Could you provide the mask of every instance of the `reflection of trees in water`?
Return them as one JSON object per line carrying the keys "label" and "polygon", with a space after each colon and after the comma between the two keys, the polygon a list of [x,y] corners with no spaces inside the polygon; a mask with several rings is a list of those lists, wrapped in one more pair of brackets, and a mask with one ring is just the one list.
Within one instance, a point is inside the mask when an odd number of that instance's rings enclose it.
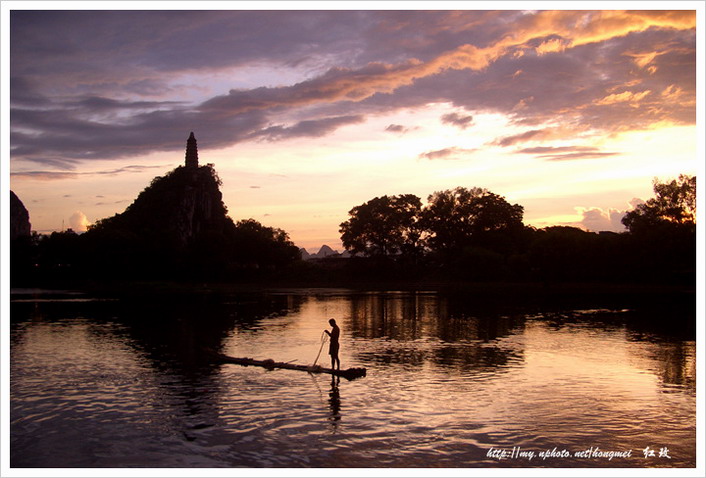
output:
{"label": "reflection of trees in water", "polygon": [[638,366],[651,370],[661,379],[664,384],[684,386],[696,390],[696,341],[666,340],[664,336],[657,336],[641,331],[629,330],[628,335],[628,340],[649,344],[655,344],[655,346],[641,348],[637,349],[640,353],[635,353],[633,358]]}
{"label": "reflection of trees in water", "polygon": [[232,393],[232,390],[224,389],[216,372],[221,366],[212,362],[212,357],[205,350],[220,351],[225,340],[235,329],[246,330],[252,334],[258,334],[261,322],[268,318],[283,316],[298,309],[300,302],[286,296],[248,297],[220,297],[196,296],[183,298],[169,297],[147,304],[137,301],[136,306],[145,305],[130,323],[129,332],[136,348],[141,349],[164,375],[175,377],[168,390],[175,391],[168,406],[174,407],[176,417],[182,417],[183,422],[179,425],[186,440],[191,441],[198,439],[200,433],[218,423],[220,419],[219,396]]}
{"label": "reflection of trees in water", "polygon": [[[218,396],[229,391],[222,390],[217,371],[220,366],[214,363],[204,349],[218,350],[227,336],[236,328],[245,328],[257,334],[258,325],[263,319],[285,315],[297,309],[301,303],[301,299],[285,296],[269,296],[265,299],[233,297],[222,299],[195,294],[187,296],[162,296],[105,301],[72,302],[68,301],[20,302],[12,304],[13,330],[13,348],[22,346],[27,331],[36,323],[55,325],[58,329],[75,326],[78,320],[88,333],[86,337],[97,348],[105,344],[116,344],[133,350],[135,358],[153,372],[133,377],[133,387],[140,387],[149,392],[149,399],[142,405],[165,411],[170,426],[188,440],[195,440],[201,431],[209,428],[219,421]],[[104,364],[106,380],[111,376],[110,364]]]}
{"label": "reflection of trees in water", "polygon": [[657,361],[661,366],[658,373],[665,384],[684,385],[692,389],[696,389],[696,346],[695,342],[679,342],[668,345],[668,347],[661,347],[656,349]]}
{"label": "reflection of trees in water", "polygon": [[696,379],[696,347],[694,337],[695,331],[689,318],[694,315],[690,308],[671,307],[668,311],[655,307],[648,309],[634,309],[612,310],[606,309],[559,311],[545,312],[535,316],[544,322],[550,330],[561,330],[567,327],[586,327],[593,331],[599,331],[611,334],[618,334],[628,342],[633,342],[636,346],[625,349],[631,353],[631,361],[635,366],[652,371],[666,384],[686,386],[695,389]]}
{"label": "reflection of trees in water", "polygon": [[522,350],[503,347],[496,339],[509,335],[523,325],[523,319],[482,311],[482,315],[475,315],[478,305],[427,293],[371,293],[352,296],[350,321],[347,325],[353,336],[368,339],[381,339],[373,351],[360,352],[357,357],[365,361],[389,364],[394,363],[418,366],[427,362],[469,370],[497,367],[521,359]]}
{"label": "reflection of trees in water", "polygon": [[12,315],[13,344],[23,341],[23,331],[34,322],[64,324],[79,317],[87,323],[90,336],[100,337],[107,334],[117,338],[150,360],[156,368],[176,372],[187,372],[189,368],[210,366],[210,358],[201,352],[205,349],[217,350],[221,348],[223,340],[236,328],[257,334],[262,319],[282,316],[298,310],[305,298],[286,295],[214,297],[196,294],[188,295],[164,295],[105,301],[98,300],[81,302],[65,300],[12,303]]}
{"label": "reflection of trees in water", "polygon": [[696,316],[695,303],[686,302],[680,303],[670,301],[660,306],[647,308],[635,312],[634,317],[630,316],[627,322],[628,334],[627,340],[657,344],[649,349],[650,368],[655,370],[658,375],[665,384],[686,386],[691,389],[696,389]]}
{"label": "reflection of trees in water", "polygon": [[154,301],[128,301],[122,307],[131,308],[136,312],[128,322],[130,335],[136,345],[151,357],[158,367],[166,366],[172,368],[188,370],[192,366],[211,366],[211,357],[202,351],[206,350],[219,351],[224,341],[235,329],[244,330],[257,335],[262,320],[285,315],[297,309],[301,303],[287,296],[248,297],[213,297],[196,295],[182,298],[170,296]]}

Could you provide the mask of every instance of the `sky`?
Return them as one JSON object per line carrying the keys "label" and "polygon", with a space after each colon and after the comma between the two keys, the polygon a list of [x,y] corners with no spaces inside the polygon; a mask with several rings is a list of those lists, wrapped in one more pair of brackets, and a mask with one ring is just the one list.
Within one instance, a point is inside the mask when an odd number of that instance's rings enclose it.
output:
{"label": "sky", "polygon": [[[585,10],[542,10],[573,3],[494,2],[504,10],[467,10],[477,2],[435,2],[433,12],[427,3],[335,2],[336,10],[322,10],[316,1],[297,11],[294,3],[199,2],[200,11],[164,10],[165,2],[133,4],[153,10],[84,10],[86,3],[62,4],[63,12],[46,3],[4,2],[4,18],[10,25],[3,80],[9,87],[9,147],[3,144],[10,186],[29,211],[32,229],[42,233],[71,228],[81,232],[94,221],[122,212],[151,181],[183,163],[187,137],[193,130],[198,142],[200,163],[213,163],[222,182],[223,199],[233,220],[253,218],[268,226],[284,229],[296,244],[314,253],[323,243],[342,251],[339,228],[352,208],[382,195],[415,194],[424,201],[434,192],[459,187],[483,187],[524,208],[524,223],[538,228],[564,224],[592,231],[624,231],[620,220],[625,212],[653,196],[652,182],[702,172],[703,150],[697,116],[697,45],[696,19],[703,20],[703,2],[640,3],[641,8],[666,5],[680,10],[619,11],[636,3],[589,3]],[[170,9],[192,6],[169,2]]]}

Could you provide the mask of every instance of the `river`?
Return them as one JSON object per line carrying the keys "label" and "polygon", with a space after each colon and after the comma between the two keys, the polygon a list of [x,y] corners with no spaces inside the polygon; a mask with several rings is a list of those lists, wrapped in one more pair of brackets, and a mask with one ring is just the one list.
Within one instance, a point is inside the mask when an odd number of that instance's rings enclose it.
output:
{"label": "river", "polygon": [[[659,319],[673,327],[655,326],[654,314],[638,308],[589,308],[486,307],[474,301],[435,292],[365,292],[342,289],[310,289],[210,295],[161,295],[153,300],[108,299],[70,292],[22,291],[12,296],[10,332],[10,466],[15,467],[121,468],[130,467],[366,468],[591,467],[694,467],[696,463],[696,343],[692,328],[679,326],[694,319],[674,312]],[[332,316],[341,325],[341,367],[366,367],[368,376],[350,381],[296,371],[213,363],[204,347],[233,356],[312,364],[322,346],[322,332]],[[330,364],[325,345],[318,363]]]}

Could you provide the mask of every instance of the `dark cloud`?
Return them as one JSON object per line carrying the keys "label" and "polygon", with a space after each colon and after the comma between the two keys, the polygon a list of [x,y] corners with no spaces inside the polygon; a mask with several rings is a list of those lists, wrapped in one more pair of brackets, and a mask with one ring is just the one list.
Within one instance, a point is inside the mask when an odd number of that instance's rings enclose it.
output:
{"label": "dark cloud", "polygon": [[385,129],[385,131],[396,133],[404,133],[408,131],[409,131],[409,129],[402,125],[396,124],[389,124]]}
{"label": "dark cloud", "polygon": [[[10,14],[11,157],[69,171],[87,160],[132,157],[160,151],[182,151],[187,133],[194,130],[202,146],[221,148],[258,137],[272,141],[327,135],[342,126],[362,122],[366,116],[435,103],[448,103],[470,113],[445,115],[441,121],[464,129],[472,124],[475,112],[502,113],[528,131],[496,140],[494,145],[507,147],[526,142],[561,138],[576,132],[608,133],[649,127],[657,123],[694,124],[696,97],[694,12],[459,11],[14,11]],[[200,78],[242,66],[279,67],[296,71],[295,80],[279,85],[271,77],[255,88],[221,87],[226,92],[200,101],[184,99],[181,92],[203,89]],[[292,126],[272,124],[283,111],[300,121]],[[573,159],[582,151],[546,159]],[[393,124],[386,131],[405,132]],[[547,129],[546,124],[562,124],[561,128]]]}
{"label": "dark cloud", "polygon": [[137,85],[134,75],[139,74],[149,81],[159,77],[158,73],[220,69],[264,60],[295,65],[308,62],[324,47],[329,52],[345,54],[348,58],[369,24],[365,12],[289,11],[235,11],[11,11],[12,67],[36,75],[50,71],[52,76],[91,85],[109,82]]}
{"label": "dark cloud", "polygon": [[442,116],[441,121],[445,124],[449,124],[457,127],[461,129],[465,129],[473,124],[473,116],[469,115],[462,116],[457,113],[450,113]]}
{"label": "dark cloud", "polygon": [[163,169],[162,165],[149,166],[139,165],[132,165],[110,170],[105,170],[92,172],[83,174],[96,175],[114,175],[126,173],[137,173],[142,172],[146,170],[153,169]]}
{"label": "dark cloud", "polygon": [[513,135],[496,139],[492,144],[503,147],[511,146],[520,143],[539,140],[547,138],[551,135],[550,130],[544,129],[538,130],[531,130],[515,135]]}
{"label": "dark cloud", "polygon": [[[76,179],[80,177],[108,175],[116,175],[126,173],[137,173],[151,169],[163,169],[163,166],[131,165],[115,169],[85,172],[43,171],[21,171],[11,172],[10,175],[15,178],[19,178],[41,180],[48,181],[53,180]],[[66,195],[63,197],[71,197],[71,195]],[[97,198],[102,198],[103,196],[98,195]]]}
{"label": "dark cloud", "polygon": [[90,112],[98,112],[113,111],[117,112],[123,110],[152,110],[164,108],[170,108],[176,105],[184,104],[182,102],[174,101],[163,101],[159,102],[153,101],[131,101],[117,100],[109,98],[96,96],[88,96],[63,103],[61,106],[64,108],[70,108],[74,107],[80,109]]}
{"label": "dark cloud", "polygon": [[73,179],[80,177],[79,173],[71,172],[43,171],[21,171],[19,172],[11,172],[10,176],[17,179],[21,178],[45,181]]}
{"label": "dark cloud", "polygon": [[354,115],[352,116],[344,116],[314,120],[304,120],[290,127],[278,125],[269,127],[255,133],[254,136],[264,138],[271,141],[299,137],[321,137],[337,129],[342,126],[359,123],[364,121],[364,117],[360,115]]}
{"label": "dark cloud", "polygon": [[[111,159],[137,156],[159,151],[182,151],[189,131],[195,131],[198,138],[210,147],[216,148],[228,146],[251,137],[267,125],[265,114],[256,111],[229,117],[201,114],[185,109],[171,109],[140,112],[111,123],[107,123],[80,115],[71,109],[31,109],[11,108],[11,122],[16,131],[11,131],[11,153],[14,158],[21,158],[61,169],[73,169],[80,160]],[[42,132],[38,134],[20,132],[25,130]]]}
{"label": "dark cloud", "polygon": [[94,206],[98,206],[113,205],[125,203],[130,201],[126,199],[122,199],[124,200],[119,200],[111,202],[98,202],[94,203]]}

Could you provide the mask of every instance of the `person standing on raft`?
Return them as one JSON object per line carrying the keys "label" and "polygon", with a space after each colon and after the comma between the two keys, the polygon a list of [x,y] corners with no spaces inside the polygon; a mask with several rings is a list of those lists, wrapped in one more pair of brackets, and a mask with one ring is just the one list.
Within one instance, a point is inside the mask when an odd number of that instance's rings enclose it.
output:
{"label": "person standing on raft", "polygon": [[328,323],[332,326],[332,331],[324,330],[324,332],[330,336],[329,354],[331,358],[332,369],[336,369],[340,370],[340,360],[338,355],[339,349],[339,343],[340,329],[337,325],[335,319],[331,318]]}

